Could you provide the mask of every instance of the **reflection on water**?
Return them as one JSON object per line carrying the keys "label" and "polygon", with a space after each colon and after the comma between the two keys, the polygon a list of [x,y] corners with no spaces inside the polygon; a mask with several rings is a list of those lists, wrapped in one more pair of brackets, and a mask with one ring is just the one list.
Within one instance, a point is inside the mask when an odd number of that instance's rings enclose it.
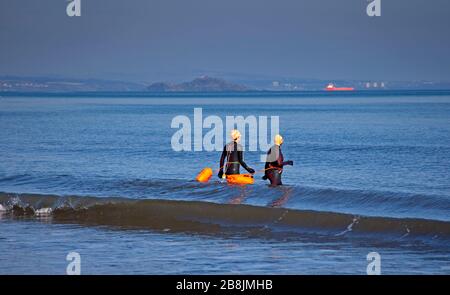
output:
{"label": "reflection on water", "polygon": [[293,192],[293,188],[289,187],[280,187],[279,189],[283,192],[281,196],[282,197],[280,197],[272,202],[267,206],[271,207],[282,207],[287,203]]}

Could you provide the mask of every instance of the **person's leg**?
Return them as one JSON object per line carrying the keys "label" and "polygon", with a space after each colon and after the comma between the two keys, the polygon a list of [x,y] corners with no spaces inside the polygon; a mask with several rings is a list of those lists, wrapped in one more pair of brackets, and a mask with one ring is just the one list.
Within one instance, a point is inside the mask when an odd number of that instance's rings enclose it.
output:
{"label": "person's leg", "polygon": [[281,173],[279,173],[279,171],[275,169],[274,169],[267,171],[267,176],[270,181],[270,186],[275,186],[282,185],[281,177]]}

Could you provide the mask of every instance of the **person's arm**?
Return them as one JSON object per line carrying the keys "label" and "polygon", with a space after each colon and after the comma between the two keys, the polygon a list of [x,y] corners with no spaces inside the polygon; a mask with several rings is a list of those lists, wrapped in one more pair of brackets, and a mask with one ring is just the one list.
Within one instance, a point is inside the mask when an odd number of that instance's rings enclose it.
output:
{"label": "person's arm", "polygon": [[243,157],[243,152],[241,151],[237,151],[238,159],[239,162],[241,166],[245,169],[250,173],[255,173],[255,170],[247,166],[248,165],[244,162]]}
{"label": "person's arm", "polygon": [[220,166],[218,176],[220,178],[222,178],[224,172],[223,171],[226,155],[227,155],[226,147],[225,145],[220,159]]}
{"label": "person's arm", "polygon": [[270,148],[267,153],[266,156],[265,169],[267,172],[268,167],[269,169],[270,164],[270,160],[272,149],[273,148]]}
{"label": "person's arm", "polygon": [[278,162],[280,165],[282,167],[286,165],[290,165],[293,166],[293,161],[284,161],[284,156],[283,156],[280,148],[280,153],[279,153],[280,155],[278,159]]}
{"label": "person's arm", "polygon": [[270,157],[272,148],[270,148],[267,153],[266,156],[266,160],[264,168],[264,176],[262,178],[263,180],[267,180],[268,178],[268,172],[270,165]]}
{"label": "person's arm", "polygon": [[278,154],[277,163],[279,167],[283,168],[283,166],[288,165],[292,165],[290,166],[294,165],[294,162],[292,161],[284,161],[284,157],[282,151],[281,153],[281,148],[278,148]]}
{"label": "person's arm", "polygon": [[284,158],[280,147],[278,147],[278,151],[277,164],[279,167],[283,167],[283,164]]}

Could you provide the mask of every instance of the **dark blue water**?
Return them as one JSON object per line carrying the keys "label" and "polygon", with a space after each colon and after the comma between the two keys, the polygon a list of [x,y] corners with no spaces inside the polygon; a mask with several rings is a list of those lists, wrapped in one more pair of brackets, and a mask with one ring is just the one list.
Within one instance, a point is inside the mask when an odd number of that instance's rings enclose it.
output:
{"label": "dark blue water", "polygon": [[[2,214],[0,240],[0,273],[6,273],[64,273],[66,252],[78,250],[84,258],[83,271],[90,273],[365,273],[367,253],[374,251],[381,253],[383,273],[449,273],[450,249],[448,245],[450,214],[450,95],[386,93],[377,95],[327,96],[284,96],[223,97],[219,96],[185,97],[42,97],[36,96],[0,98],[0,202],[7,211]],[[270,189],[258,175],[253,186],[231,187],[214,178],[207,184],[195,183],[194,177],[204,167],[218,168],[219,152],[174,152],[171,147],[171,137],[176,130],[170,128],[171,120],[178,115],[193,116],[194,107],[202,107],[204,116],[279,116],[285,158],[295,161],[294,167],[286,167],[283,176],[284,188]],[[56,210],[54,215],[38,218],[32,213],[14,213],[14,206],[36,210],[45,206]],[[262,169],[261,152],[245,152],[245,161],[256,169]],[[159,205],[163,213],[161,219],[149,220],[138,208],[148,208],[149,215]],[[174,203],[140,203],[130,209],[126,201],[149,200],[174,200]],[[71,209],[88,208],[86,216],[57,212],[62,207]],[[102,200],[120,207],[90,209]],[[89,202],[78,207],[73,204],[87,196],[92,197]],[[330,215],[307,215],[303,212],[330,212]],[[117,213],[102,219],[106,210]],[[131,216],[114,217],[127,210]],[[217,209],[208,207],[210,202],[220,205]],[[201,215],[211,209],[215,214]],[[177,201],[189,201],[187,205]]]}

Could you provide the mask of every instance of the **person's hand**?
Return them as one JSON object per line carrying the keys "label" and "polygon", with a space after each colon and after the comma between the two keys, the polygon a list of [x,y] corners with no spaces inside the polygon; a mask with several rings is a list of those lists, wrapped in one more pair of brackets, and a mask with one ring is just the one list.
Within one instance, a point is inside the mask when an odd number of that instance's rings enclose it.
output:
{"label": "person's hand", "polygon": [[263,181],[264,180],[267,180],[268,179],[267,175],[266,175],[262,176]]}
{"label": "person's hand", "polygon": [[221,180],[223,176],[223,173],[224,175],[223,169],[220,169],[218,173],[218,176]]}
{"label": "person's hand", "polygon": [[247,171],[251,174],[254,174],[255,172],[255,170],[249,167]]}
{"label": "person's hand", "polygon": [[286,162],[286,165],[290,165],[293,166],[293,162],[294,161],[290,160]]}

